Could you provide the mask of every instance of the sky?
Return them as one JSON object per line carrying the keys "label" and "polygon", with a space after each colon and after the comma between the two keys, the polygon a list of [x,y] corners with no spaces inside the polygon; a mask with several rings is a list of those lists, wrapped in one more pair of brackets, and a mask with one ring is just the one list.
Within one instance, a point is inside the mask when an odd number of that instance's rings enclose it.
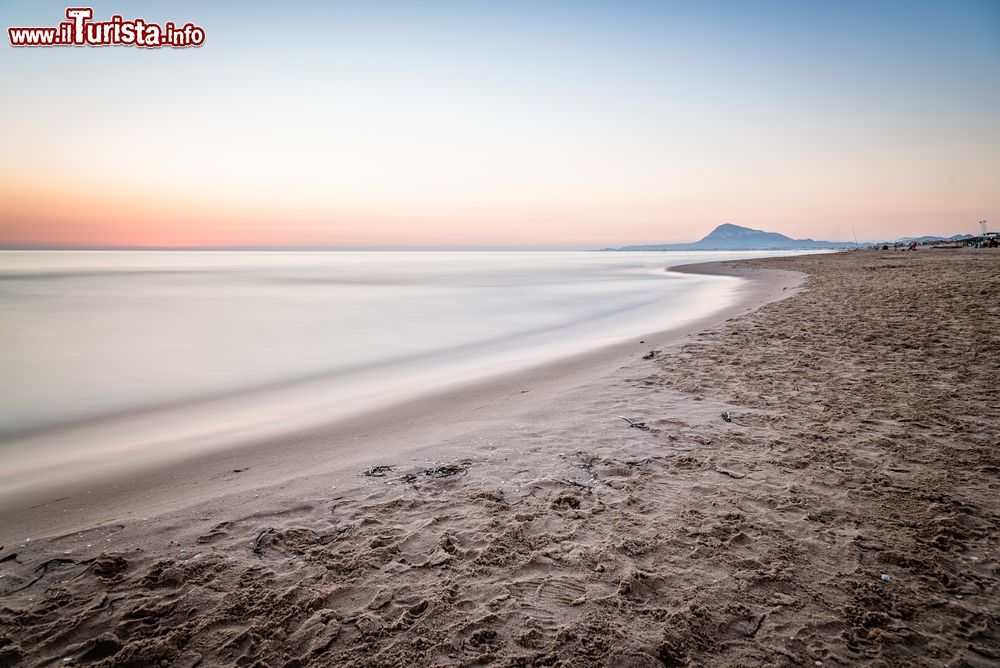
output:
{"label": "sky", "polygon": [[10,26],[53,26],[64,20],[65,4],[31,0],[0,3],[4,33],[0,59],[0,246],[315,246],[345,248],[582,248],[698,240],[722,222],[780,232],[796,238],[882,240],[906,236],[978,232],[980,219],[1000,230],[1000,2],[993,0],[920,1],[712,0],[681,2],[509,0],[505,2],[96,2],[95,20],[114,15],[205,27],[205,45],[187,50],[110,47],[12,48],[5,32]]}

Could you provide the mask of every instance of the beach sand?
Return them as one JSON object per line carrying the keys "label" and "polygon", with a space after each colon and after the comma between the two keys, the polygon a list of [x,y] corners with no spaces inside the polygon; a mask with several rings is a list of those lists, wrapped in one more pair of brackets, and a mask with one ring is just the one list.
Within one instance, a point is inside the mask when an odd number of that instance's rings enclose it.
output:
{"label": "beach sand", "polygon": [[454,394],[436,397],[292,438],[208,455],[198,460],[11,501],[0,516],[0,665],[240,666],[417,665],[999,665],[998,527],[1000,515],[1000,252],[927,250],[914,253],[868,251],[736,262],[688,269],[752,276],[742,303],[687,331],[666,333]]}

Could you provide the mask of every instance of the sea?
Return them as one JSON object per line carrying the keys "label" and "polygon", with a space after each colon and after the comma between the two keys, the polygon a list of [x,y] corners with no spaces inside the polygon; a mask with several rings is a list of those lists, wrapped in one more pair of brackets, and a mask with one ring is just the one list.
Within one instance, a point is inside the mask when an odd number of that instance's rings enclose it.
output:
{"label": "sea", "polygon": [[668,268],[688,263],[781,254],[773,252],[368,252],[0,251],[0,494],[42,483],[58,469],[167,452],[186,456],[210,448],[294,431],[688,323],[734,303],[741,278],[677,273]]}

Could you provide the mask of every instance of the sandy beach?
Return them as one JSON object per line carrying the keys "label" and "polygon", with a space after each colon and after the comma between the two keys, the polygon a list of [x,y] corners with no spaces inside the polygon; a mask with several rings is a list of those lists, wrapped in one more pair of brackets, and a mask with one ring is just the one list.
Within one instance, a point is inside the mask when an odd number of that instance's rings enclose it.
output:
{"label": "sandy beach", "polygon": [[998,665],[1000,470],[1000,253],[990,250],[924,250],[914,253],[864,251],[691,266],[684,270],[749,277],[739,304],[688,326],[282,439],[270,439],[155,468],[114,471],[102,482],[87,480],[14,498],[0,512],[0,665],[204,666],[569,665]]}

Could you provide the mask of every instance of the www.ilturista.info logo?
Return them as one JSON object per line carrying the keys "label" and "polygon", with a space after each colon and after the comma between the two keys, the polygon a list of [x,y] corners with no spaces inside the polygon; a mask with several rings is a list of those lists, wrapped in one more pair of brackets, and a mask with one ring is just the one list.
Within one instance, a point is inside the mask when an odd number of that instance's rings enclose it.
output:
{"label": "www.ilturista.info logo", "polygon": [[198,47],[205,43],[205,30],[189,22],[179,27],[173,21],[162,25],[148,22],[141,18],[126,20],[120,15],[113,15],[109,21],[92,21],[94,14],[93,9],[88,7],[72,7],[66,9],[65,15],[68,20],[60,23],[57,27],[9,27],[8,32],[11,45],[17,47],[90,46],[134,46],[148,48],[172,47],[177,48]]}

